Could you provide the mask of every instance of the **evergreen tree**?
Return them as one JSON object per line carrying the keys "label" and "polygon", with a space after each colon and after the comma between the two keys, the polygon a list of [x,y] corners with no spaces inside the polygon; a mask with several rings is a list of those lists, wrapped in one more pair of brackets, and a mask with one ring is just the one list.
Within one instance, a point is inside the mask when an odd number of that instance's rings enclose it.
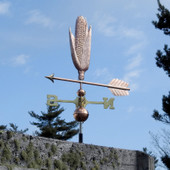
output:
{"label": "evergreen tree", "polygon": [[0,130],[6,130],[7,126],[5,125],[0,125]]}
{"label": "evergreen tree", "polygon": [[31,122],[31,124],[37,126],[39,129],[39,133],[38,131],[34,132],[39,136],[50,138],[62,140],[67,140],[71,138],[76,135],[79,131],[78,129],[74,129],[78,126],[78,122],[74,121],[69,122],[65,122],[65,120],[61,119],[59,115],[65,110],[62,108],[58,108],[61,106],[57,105],[59,106],[47,106],[47,113],[41,112],[41,115],[39,115],[33,112],[34,111],[29,112],[30,116],[36,119],[39,122]]}
{"label": "evergreen tree", "polygon": [[7,125],[0,125],[0,131],[5,131],[3,130],[10,131],[16,133],[22,133],[23,134],[27,132],[28,130],[28,128],[27,128],[23,130],[19,130],[17,125],[13,123],[8,124],[10,125],[10,128],[7,128]]}
{"label": "evergreen tree", "polygon": [[15,133],[22,133],[23,134],[27,132],[28,130],[28,128],[27,128],[23,130],[19,130],[17,125],[13,123],[10,123],[10,127],[12,127],[7,130],[10,131],[11,131]]}
{"label": "evergreen tree", "polygon": [[[158,21],[153,21],[152,23],[154,24],[155,28],[159,29],[163,31],[165,35],[169,36],[170,34],[170,11],[163,6],[160,2],[159,0],[158,0],[158,4],[159,8],[158,9],[159,13],[157,15]],[[161,160],[168,169],[170,169],[170,149],[167,145],[169,144],[170,146],[169,140],[170,142],[170,132],[168,131],[164,131],[162,137],[162,141],[167,144],[165,147],[161,146],[160,141],[159,143],[160,136],[158,137],[152,135],[154,141],[156,145],[156,147],[161,155]],[[164,113],[159,113],[159,111],[155,110],[152,116],[154,119],[162,122],[168,125],[170,125],[170,91],[169,94],[167,96],[163,95],[162,102],[162,109]],[[163,52],[160,50],[157,51],[156,56],[156,65],[164,70],[169,77],[170,77],[170,48],[167,47],[169,46],[165,44],[164,47]]]}

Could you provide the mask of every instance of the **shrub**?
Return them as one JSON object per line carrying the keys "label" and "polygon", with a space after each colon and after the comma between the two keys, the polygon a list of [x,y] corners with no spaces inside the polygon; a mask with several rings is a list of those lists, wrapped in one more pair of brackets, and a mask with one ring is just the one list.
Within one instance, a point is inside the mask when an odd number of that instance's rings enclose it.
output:
{"label": "shrub", "polygon": [[14,144],[16,151],[19,151],[20,145],[19,141],[16,139],[14,139]]}
{"label": "shrub", "polygon": [[54,156],[55,153],[56,155],[57,149],[56,145],[52,144],[51,146],[51,150]]}
{"label": "shrub", "polygon": [[6,146],[3,148],[2,154],[2,158],[3,158],[7,161],[9,161],[11,158],[11,152],[8,145],[4,145]]}

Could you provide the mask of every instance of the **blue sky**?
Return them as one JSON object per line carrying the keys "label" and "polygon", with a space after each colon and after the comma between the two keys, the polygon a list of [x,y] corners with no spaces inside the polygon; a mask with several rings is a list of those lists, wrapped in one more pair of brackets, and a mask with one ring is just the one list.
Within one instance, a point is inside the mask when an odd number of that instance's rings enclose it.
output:
{"label": "blue sky", "polygon": [[[74,34],[76,17],[82,15],[87,19],[88,24],[92,26],[92,41],[91,58],[89,70],[85,73],[85,80],[93,82],[103,83],[108,84],[114,77],[129,82],[131,90],[129,96],[121,97],[115,97],[114,106],[116,110],[105,110],[102,105],[89,105],[86,107],[90,115],[88,119],[83,125],[84,143],[127,149],[140,150],[144,147],[151,147],[152,143],[149,131],[156,133],[166,126],[156,121],[151,117],[154,109],[161,110],[161,104],[162,94],[167,95],[169,90],[170,84],[168,76],[160,69],[155,66],[155,54],[158,49],[163,49],[164,44],[169,44],[169,39],[160,31],[155,29],[151,22],[156,19],[157,7],[157,0],[145,0],[141,1],[131,0],[88,0],[84,1],[80,0],[55,0],[51,1],[39,0],[4,0],[0,0],[0,75],[1,81],[0,96],[0,124],[5,124],[7,125],[11,122],[17,124],[21,129],[29,128],[29,134],[31,134],[37,129],[28,123],[34,120],[29,116],[28,111],[34,111],[38,113],[46,110],[47,93],[57,95],[59,99],[65,99],[72,100],[76,98],[76,93],[79,87],[78,84],[56,81],[54,84],[43,77],[53,73],[58,77],[77,79],[78,75],[71,58],[68,32],[70,26]],[[89,85],[83,85],[84,90],[86,90],[86,98],[90,101],[102,101],[102,97],[114,97],[107,88],[87,86]],[[68,121],[72,121],[75,108],[74,104],[60,104],[66,109],[61,116]],[[170,8],[170,0],[160,0],[169,10]],[[78,136],[75,136],[71,141],[78,142]]]}

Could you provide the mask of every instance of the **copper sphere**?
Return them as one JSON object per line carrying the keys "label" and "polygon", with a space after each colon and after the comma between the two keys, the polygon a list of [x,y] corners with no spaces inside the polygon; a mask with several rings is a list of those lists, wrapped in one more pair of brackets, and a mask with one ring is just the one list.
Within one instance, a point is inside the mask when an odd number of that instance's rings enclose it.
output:
{"label": "copper sphere", "polygon": [[77,108],[74,112],[74,116],[75,120],[79,122],[83,122],[86,121],[89,115],[88,111],[83,107],[81,107]]}
{"label": "copper sphere", "polygon": [[84,91],[86,90],[80,89],[77,91],[77,95],[80,96],[84,96],[86,92]]}

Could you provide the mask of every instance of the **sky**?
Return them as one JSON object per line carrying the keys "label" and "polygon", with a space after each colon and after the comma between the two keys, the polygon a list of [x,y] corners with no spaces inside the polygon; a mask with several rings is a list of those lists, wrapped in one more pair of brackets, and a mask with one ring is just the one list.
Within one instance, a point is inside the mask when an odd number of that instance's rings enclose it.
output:
{"label": "sky", "polygon": [[[52,83],[44,77],[54,73],[56,77],[60,77],[72,79],[78,79],[78,74],[72,62],[69,41],[69,27],[75,34],[75,21],[78,16],[83,16],[87,19],[88,25],[92,25],[92,37],[90,65],[89,69],[85,74],[86,81],[108,84],[114,77],[128,82],[131,90],[129,96],[116,97],[107,88],[83,85],[83,88],[86,92],[86,98],[90,101],[102,101],[103,97],[109,98],[114,97],[114,110],[104,109],[103,105],[87,105],[86,109],[89,111],[89,118],[83,125],[84,143],[133,150],[142,150],[143,147],[151,148],[153,144],[149,132],[155,133],[159,133],[160,128],[168,128],[161,123],[155,121],[152,116],[154,108],[161,111],[162,105],[162,95],[167,95],[170,87],[170,80],[163,70],[157,67],[155,63],[155,54],[158,49],[162,50],[165,44],[169,44],[169,37],[165,36],[160,30],[154,28],[152,21],[157,19],[156,16],[158,6],[156,0],[144,0],[140,1],[132,0],[61,0],[52,0],[48,1],[44,0],[0,0],[0,88],[0,124],[7,125],[14,123],[21,129],[29,128],[28,134],[32,134],[38,129],[29,123],[34,120],[27,112],[32,111],[40,115],[41,111],[47,112],[47,94],[57,95],[59,99],[68,100],[74,100],[80,85],[72,83],[59,81]],[[73,115],[75,108],[75,104],[61,103],[61,107],[65,109],[61,116],[67,121],[74,121]],[[161,2],[170,10],[170,0],[161,0]],[[78,135],[69,140],[74,142],[78,142]]]}

